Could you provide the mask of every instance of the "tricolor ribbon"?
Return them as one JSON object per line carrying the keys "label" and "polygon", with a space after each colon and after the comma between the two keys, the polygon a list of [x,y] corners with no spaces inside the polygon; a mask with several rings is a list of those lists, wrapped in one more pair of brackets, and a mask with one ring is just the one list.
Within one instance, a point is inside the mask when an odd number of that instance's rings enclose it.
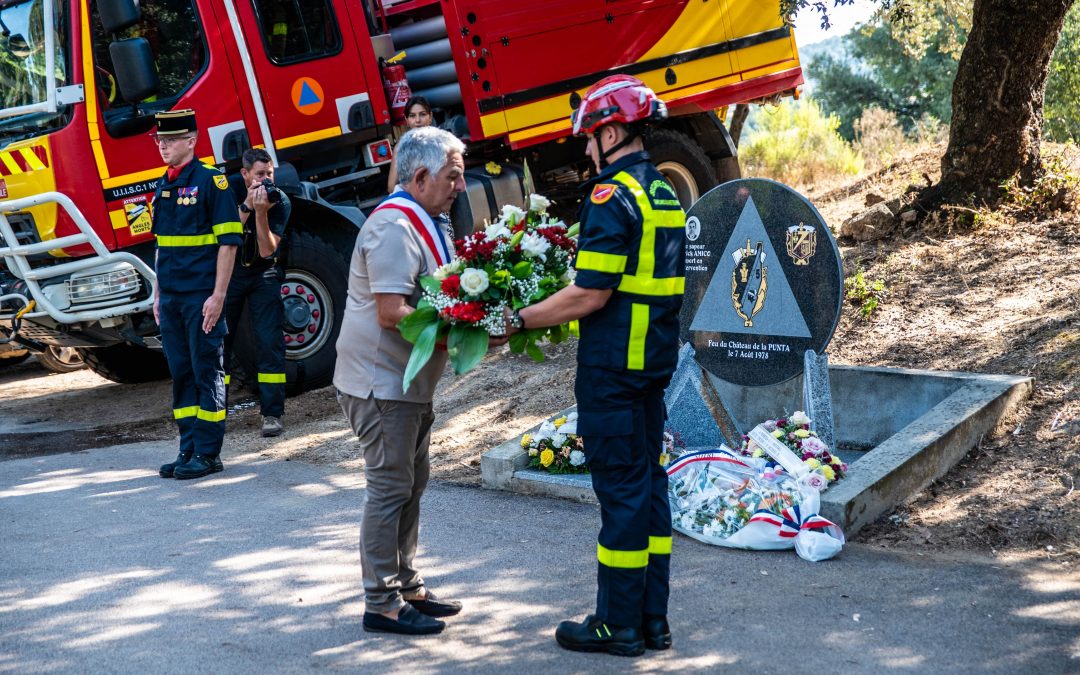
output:
{"label": "tricolor ribbon", "polygon": [[441,266],[450,262],[453,258],[450,246],[447,241],[446,236],[434,222],[428,213],[405,191],[398,191],[390,195],[373,210],[372,214],[389,209],[397,210],[406,216],[428,247],[432,254],[437,266]]}
{"label": "tricolor ribbon", "polygon": [[786,538],[794,538],[803,530],[825,530],[837,527],[834,523],[816,514],[809,515],[803,519],[798,504],[782,510],[780,515],[766,510],[758,510],[747,523],[761,522],[770,524],[778,528],[778,536]]}
{"label": "tricolor ribbon", "polygon": [[713,450],[699,451],[687,454],[682,456],[668,467],[667,472],[669,477],[693,463],[702,462],[722,462],[734,464],[740,467],[748,468],[747,464],[735,458],[735,456],[723,450],[717,449]]}

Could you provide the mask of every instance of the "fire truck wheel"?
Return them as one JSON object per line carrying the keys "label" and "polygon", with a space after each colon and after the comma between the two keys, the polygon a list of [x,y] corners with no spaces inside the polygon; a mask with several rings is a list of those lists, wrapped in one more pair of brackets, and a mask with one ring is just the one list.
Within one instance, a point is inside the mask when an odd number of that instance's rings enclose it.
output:
{"label": "fire truck wheel", "polygon": [[167,363],[163,352],[129,344],[119,344],[113,346],[78,350],[87,366],[93,372],[105,378],[118,383],[131,384],[148,382],[169,378],[169,373]]}
{"label": "fire truck wheel", "polygon": [[68,347],[49,346],[46,351],[37,355],[39,362],[48,370],[54,373],[65,373],[77,371],[86,367],[82,357],[77,349]]}
{"label": "fire truck wheel", "polygon": [[[340,249],[318,235],[303,230],[291,235],[285,278],[282,289],[285,317],[283,329],[285,338],[287,395],[295,395],[331,384],[336,360],[336,343],[344,312],[352,246]],[[250,389],[257,387],[256,343],[251,321],[244,316],[241,320],[233,352],[244,374],[240,379]]]}
{"label": "fire truck wheel", "polygon": [[652,160],[658,169],[673,186],[684,210],[689,208],[699,197],[718,184],[713,164],[699,145],[686,135],[669,129],[658,129],[651,133],[646,147]]}

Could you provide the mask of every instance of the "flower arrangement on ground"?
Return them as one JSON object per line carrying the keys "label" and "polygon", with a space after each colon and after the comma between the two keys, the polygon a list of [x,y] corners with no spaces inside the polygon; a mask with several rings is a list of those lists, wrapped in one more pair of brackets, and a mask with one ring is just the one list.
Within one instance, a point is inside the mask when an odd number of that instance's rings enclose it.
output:
{"label": "flower arrangement on ground", "polygon": [[660,457],[660,464],[665,468],[685,453],[687,447],[685,441],[680,433],[669,428],[665,428],[663,435],[662,451]]}
{"label": "flower arrangement on ground", "polygon": [[[764,421],[762,425],[775,438],[793,452],[810,472],[805,481],[820,491],[844,477],[849,467],[837,456],[831,453],[829,448],[811,428],[812,420],[802,411],[797,411],[789,416]],[[771,457],[748,436],[744,435],[738,452],[741,456],[765,459],[770,470],[776,474],[785,471]]]}
{"label": "flower arrangement on ground", "polygon": [[[450,362],[458,375],[475,367],[486,353],[490,336],[502,336],[505,331],[504,312],[539,302],[572,283],[575,274],[571,264],[576,248],[577,225],[570,227],[547,213],[551,201],[539,195],[531,194],[526,209],[511,205],[504,206],[498,221],[455,242],[456,257],[453,261],[438,268],[433,275],[421,278],[422,296],[417,308],[397,325],[403,337],[414,345],[403,379],[404,391],[431,356],[438,341],[445,339]],[[567,324],[541,329],[527,329],[510,336],[511,351],[528,353],[537,362],[545,358],[537,343],[545,339],[554,343],[562,342],[571,333]]]}
{"label": "flower arrangement on ground", "polygon": [[570,414],[544,423],[536,433],[524,435],[520,442],[522,448],[526,449],[529,457],[529,467],[542,469],[555,474],[588,473],[583,450],[583,441],[577,434],[577,413]]}

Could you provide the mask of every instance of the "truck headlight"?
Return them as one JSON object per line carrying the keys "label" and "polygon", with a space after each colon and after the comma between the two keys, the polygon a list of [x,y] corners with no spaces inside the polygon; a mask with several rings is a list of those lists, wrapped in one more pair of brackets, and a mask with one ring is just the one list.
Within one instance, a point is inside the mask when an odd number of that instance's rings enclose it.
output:
{"label": "truck headlight", "polygon": [[103,272],[98,271],[73,275],[67,282],[69,294],[72,303],[96,302],[116,298],[131,296],[139,290],[141,281],[138,273],[133,266],[127,263],[119,263],[113,269]]}

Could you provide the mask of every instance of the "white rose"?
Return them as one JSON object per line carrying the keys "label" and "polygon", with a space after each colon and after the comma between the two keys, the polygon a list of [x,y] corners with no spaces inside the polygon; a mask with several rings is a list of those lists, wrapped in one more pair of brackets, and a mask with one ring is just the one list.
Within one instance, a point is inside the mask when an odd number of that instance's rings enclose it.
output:
{"label": "white rose", "polygon": [[551,443],[557,448],[562,447],[566,440],[565,434],[561,432],[561,428],[560,431],[556,433],[551,436]]}
{"label": "white rose", "polygon": [[433,273],[432,276],[441,282],[445,279],[451,274],[451,270],[446,265],[438,267]]}
{"label": "white rose", "polygon": [[489,279],[487,274],[484,270],[472,268],[467,268],[460,274],[460,288],[470,295],[476,296],[484,292],[489,286]]}
{"label": "white rose", "polygon": [[512,234],[502,221],[497,221],[486,228],[485,233],[486,239],[490,241],[500,237],[504,237],[509,238]]}
{"label": "white rose", "polygon": [[556,428],[551,421],[546,421],[541,426],[534,439],[544,438],[545,439],[549,438],[556,433]]}
{"label": "white rose", "polygon": [[576,420],[572,421],[568,421],[561,426],[559,430],[561,434],[570,435],[577,435],[577,429],[576,431],[577,424]]}
{"label": "white rose", "polygon": [[789,418],[790,423],[798,426],[807,425],[811,423],[811,419],[802,411],[795,411]]}
{"label": "white rose", "polygon": [[568,285],[573,283],[576,278],[576,269],[570,266],[560,277],[561,282]]}
{"label": "white rose", "polygon": [[533,257],[545,259],[545,253],[552,246],[545,238],[538,234],[531,232],[524,235],[521,244],[522,253],[527,257]]}
{"label": "white rose", "polygon": [[519,207],[507,204],[503,206],[500,215],[500,219],[510,225],[513,225],[524,220],[526,215],[525,211]]}
{"label": "white rose", "polygon": [[537,194],[530,194],[528,208],[530,211],[545,212],[551,203],[549,200],[542,196]]}
{"label": "white rose", "polygon": [[579,450],[575,450],[570,453],[569,461],[572,466],[581,466],[585,461],[585,456],[583,452]]}

